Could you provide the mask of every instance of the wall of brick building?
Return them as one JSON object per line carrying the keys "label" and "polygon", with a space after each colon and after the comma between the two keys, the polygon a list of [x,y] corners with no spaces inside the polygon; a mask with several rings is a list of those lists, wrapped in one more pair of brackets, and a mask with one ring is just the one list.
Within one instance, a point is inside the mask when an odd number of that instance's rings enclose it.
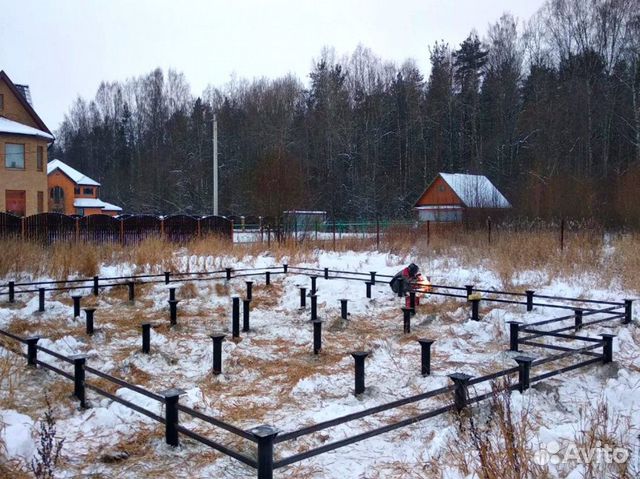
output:
{"label": "wall of brick building", "polygon": [[[48,195],[46,165],[47,161],[47,142],[33,137],[18,135],[12,135],[0,134],[0,211],[6,211],[5,201],[6,197],[6,190],[24,190],[26,194],[26,215],[37,214],[37,195],[39,191],[44,193],[43,211],[48,212]],[[16,143],[25,145],[25,169],[21,170],[6,168],[5,163],[5,143]],[[43,147],[43,171],[37,171],[37,146]]]}

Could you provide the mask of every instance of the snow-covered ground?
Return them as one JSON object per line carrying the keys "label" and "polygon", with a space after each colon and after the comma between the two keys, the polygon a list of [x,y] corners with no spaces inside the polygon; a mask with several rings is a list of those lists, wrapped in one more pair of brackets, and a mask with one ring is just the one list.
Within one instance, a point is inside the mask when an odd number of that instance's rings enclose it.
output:
{"label": "snow-covered ground", "polygon": [[[181,403],[245,429],[267,423],[284,432],[447,385],[450,373],[461,372],[476,376],[515,366],[514,353],[508,352],[508,321],[533,322],[558,316],[558,311],[538,308],[527,314],[523,306],[494,304],[481,310],[482,322],[471,322],[466,302],[436,295],[423,299],[408,336],[402,333],[401,305],[384,281],[373,286],[373,299],[365,299],[365,284],[354,281],[318,278],[318,315],[324,321],[322,354],[313,356],[309,309],[299,310],[299,286],[309,286],[309,279],[301,275],[274,276],[269,288],[261,275],[255,280],[251,316],[251,331],[238,342],[230,341],[231,295],[245,295],[245,278],[194,283],[178,289],[178,327],[168,329],[167,285],[161,284],[138,287],[136,304],[128,304],[125,287],[106,292],[97,299],[86,297],[97,306],[95,336],[85,336],[83,319],[73,319],[69,293],[48,293],[45,313],[37,314],[37,294],[12,307],[0,306],[0,328],[25,336],[42,335],[41,345],[64,354],[87,354],[87,365],[157,392],[174,386],[186,390]],[[116,403],[89,393],[90,409],[80,410],[72,397],[72,382],[43,370],[27,369],[20,357],[11,381],[15,393],[9,394],[6,377],[0,394],[5,456],[30,458],[36,449],[31,432],[43,412],[43,391],[53,398],[58,434],[65,439],[59,477],[216,477],[255,477],[255,471],[198,443],[185,439],[177,450],[164,445],[163,426]],[[609,404],[611,417],[628,419],[630,427],[626,439],[630,447],[638,445],[633,435],[640,425],[640,337],[634,324],[625,326],[616,321],[586,328],[580,334],[596,337],[605,332],[616,334],[613,366],[593,365],[540,382],[523,394],[513,393],[514,411],[530,410],[537,426],[532,444],[571,441],[581,426],[581,408],[603,399]],[[455,420],[448,413],[276,470],[275,478],[469,477],[453,466],[448,445],[457,439]],[[451,397],[438,397],[276,445],[276,458],[340,439],[444,405]],[[516,280],[522,291],[530,287],[540,293],[618,301],[634,295],[630,290],[594,289],[594,277],[550,278],[542,271],[527,271]],[[420,265],[434,283],[502,289],[499,275],[483,266],[469,268],[452,258],[431,258]],[[407,260],[393,255],[367,252],[339,253],[320,252],[311,260],[294,266],[327,267],[340,270],[394,274]],[[256,257],[181,257],[182,265],[190,270],[276,266],[273,256],[263,255]],[[181,424],[253,457],[254,446],[209,425],[181,416]],[[353,360],[349,353],[358,350],[372,351],[366,362],[367,391],[360,397],[353,396]],[[230,333],[223,347],[223,375],[211,375],[212,345],[209,335],[216,330]],[[431,376],[420,375],[420,350],[416,338],[434,338]],[[123,388],[116,394],[159,414],[163,413],[160,403]],[[140,353],[140,322],[153,321],[150,356]],[[583,466],[548,466],[552,477],[582,477]],[[130,274],[134,265],[105,265],[99,275]],[[349,298],[350,320],[340,320],[340,298]],[[40,358],[68,371],[67,365],[40,352]],[[551,352],[529,349],[531,355],[542,358]],[[630,459],[640,464],[639,451]],[[481,385],[475,392],[480,394],[489,390]]]}

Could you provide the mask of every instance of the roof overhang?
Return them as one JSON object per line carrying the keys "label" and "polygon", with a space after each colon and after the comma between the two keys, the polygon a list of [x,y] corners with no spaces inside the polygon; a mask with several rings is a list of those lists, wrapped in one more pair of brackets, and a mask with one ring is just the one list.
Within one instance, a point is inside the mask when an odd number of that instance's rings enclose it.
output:
{"label": "roof overhang", "polygon": [[33,119],[38,125],[40,129],[51,135],[52,139],[52,143],[55,139],[52,133],[46,125],[26,99],[19,90],[18,90],[13,82],[3,70],[0,70],[0,80],[3,80],[9,87],[12,92],[18,99]]}

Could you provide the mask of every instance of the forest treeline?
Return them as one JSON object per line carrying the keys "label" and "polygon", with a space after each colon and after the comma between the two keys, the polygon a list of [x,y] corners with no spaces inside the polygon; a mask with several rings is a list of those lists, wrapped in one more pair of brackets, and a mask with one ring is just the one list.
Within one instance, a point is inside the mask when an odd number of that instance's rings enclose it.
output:
{"label": "forest treeline", "polygon": [[222,214],[278,215],[284,209],[323,209],[340,218],[394,218],[411,216],[413,204],[438,171],[487,174],[512,202],[515,214],[532,217],[592,217],[614,223],[640,223],[640,0],[550,0],[529,20],[522,22],[505,13],[481,35],[473,31],[458,44],[440,42],[424,48],[431,61],[427,76],[410,59],[399,65],[383,60],[363,45],[340,59],[330,48],[322,51],[306,82],[290,75],[275,79],[233,80],[221,89],[210,85],[201,96],[194,96],[183,73],[157,70],[127,81],[101,84],[93,100],[77,99],[59,128],[53,154],[103,183],[102,196],[132,212],[175,213],[210,213],[212,206],[212,115],[215,111],[219,124],[220,206]]}

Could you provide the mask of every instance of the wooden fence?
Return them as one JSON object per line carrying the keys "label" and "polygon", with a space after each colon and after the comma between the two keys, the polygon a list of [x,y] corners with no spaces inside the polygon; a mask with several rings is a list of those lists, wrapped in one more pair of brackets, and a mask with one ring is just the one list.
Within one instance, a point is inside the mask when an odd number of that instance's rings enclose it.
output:
{"label": "wooden fence", "polygon": [[57,213],[42,213],[26,217],[20,217],[5,213],[0,213],[0,238],[15,238],[46,243],[62,241],[83,241],[103,243],[133,244],[151,237],[161,237],[174,242],[185,243],[200,236],[215,235],[231,240],[233,233],[233,221],[221,216],[207,216],[201,217],[182,215],[162,217],[150,215],[129,215],[115,218],[107,215],[93,215],[81,217],[69,216]]}

